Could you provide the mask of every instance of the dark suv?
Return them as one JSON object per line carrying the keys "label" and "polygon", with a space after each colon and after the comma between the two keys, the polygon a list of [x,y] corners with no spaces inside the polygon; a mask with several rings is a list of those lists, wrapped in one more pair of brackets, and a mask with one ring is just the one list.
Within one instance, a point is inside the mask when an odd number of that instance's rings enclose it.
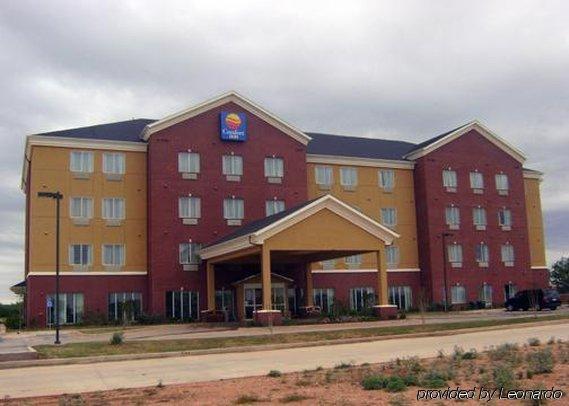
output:
{"label": "dark suv", "polygon": [[536,289],[534,290],[524,290],[519,292],[513,297],[506,300],[505,307],[508,311],[512,311],[521,309],[525,311],[535,307],[537,311],[547,308],[555,311],[561,304],[559,293],[553,289]]}

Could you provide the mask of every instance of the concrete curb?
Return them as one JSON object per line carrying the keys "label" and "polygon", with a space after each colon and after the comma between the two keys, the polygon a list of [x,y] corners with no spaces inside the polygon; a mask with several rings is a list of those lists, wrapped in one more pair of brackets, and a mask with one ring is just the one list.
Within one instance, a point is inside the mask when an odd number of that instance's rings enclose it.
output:
{"label": "concrete curb", "polygon": [[285,349],[360,343],[408,338],[450,336],[468,333],[506,329],[514,329],[535,326],[563,324],[567,323],[568,319],[532,322],[515,324],[442,331],[379,336],[363,337],[332,340],[313,341],[307,342],[275,344],[231,347],[184,351],[153,353],[95,356],[68,358],[25,360],[0,362],[0,370],[31,367],[84,364],[149,359],[169,358],[241,352],[267,351]]}

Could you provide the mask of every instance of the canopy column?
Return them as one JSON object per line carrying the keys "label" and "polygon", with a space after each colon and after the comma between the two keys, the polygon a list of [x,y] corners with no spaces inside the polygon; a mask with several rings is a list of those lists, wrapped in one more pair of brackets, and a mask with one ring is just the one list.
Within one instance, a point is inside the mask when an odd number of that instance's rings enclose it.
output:
{"label": "canopy column", "polygon": [[214,264],[210,261],[206,261],[207,283],[207,305],[208,311],[215,311],[215,271]]}
{"label": "canopy column", "polygon": [[313,276],[311,267],[311,263],[307,263],[305,268],[306,278],[306,298],[305,302],[307,307],[311,307],[314,305],[313,294]]}
{"label": "canopy column", "polygon": [[261,253],[262,275],[262,290],[263,306],[263,310],[267,311],[272,309],[271,271],[271,257],[270,250],[266,247],[264,245]]}
{"label": "canopy column", "polygon": [[396,318],[397,314],[397,307],[394,305],[390,305],[388,299],[388,295],[387,268],[385,259],[380,250],[376,250],[377,284],[378,304],[374,308],[377,316],[382,319],[387,319]]}

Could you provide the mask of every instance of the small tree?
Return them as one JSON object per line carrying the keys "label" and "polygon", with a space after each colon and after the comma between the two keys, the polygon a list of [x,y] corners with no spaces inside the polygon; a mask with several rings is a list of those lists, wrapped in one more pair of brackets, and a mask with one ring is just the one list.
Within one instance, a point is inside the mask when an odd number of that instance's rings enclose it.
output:
{"label": "small tree", "polygon": [[552,267],[550,275],[551,281],[560,293],[569,293],[569,257],[563,257],[555,262]]}

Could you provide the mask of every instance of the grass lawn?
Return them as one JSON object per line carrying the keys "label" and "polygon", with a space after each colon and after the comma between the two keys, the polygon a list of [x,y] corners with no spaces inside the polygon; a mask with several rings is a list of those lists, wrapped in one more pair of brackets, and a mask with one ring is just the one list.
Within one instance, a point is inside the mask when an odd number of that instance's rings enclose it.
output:
{"label": "grass lawn", "polygon": [[348,328],[344,330],[315,332],[270,334],[258,336],[228,338],[224,337],[214,338],[170,340],[140,341],[126,341],[119,345],[111,345],[107,342],[95,342],[73,343],[58,346],[50,345],[34,346],[40,358],[62,358],[104,355],[133,354],[184,351],[257,345],[292,343],[302,343],[353,338],[379,337],[392,335],[435,332],[474,328],[513,325],[522,323],[569,319],[569,315],[553,315],[538,318],[530,317],[512,319],[465,321],[460,322],[406,326],[393,326],[359,329]]}

